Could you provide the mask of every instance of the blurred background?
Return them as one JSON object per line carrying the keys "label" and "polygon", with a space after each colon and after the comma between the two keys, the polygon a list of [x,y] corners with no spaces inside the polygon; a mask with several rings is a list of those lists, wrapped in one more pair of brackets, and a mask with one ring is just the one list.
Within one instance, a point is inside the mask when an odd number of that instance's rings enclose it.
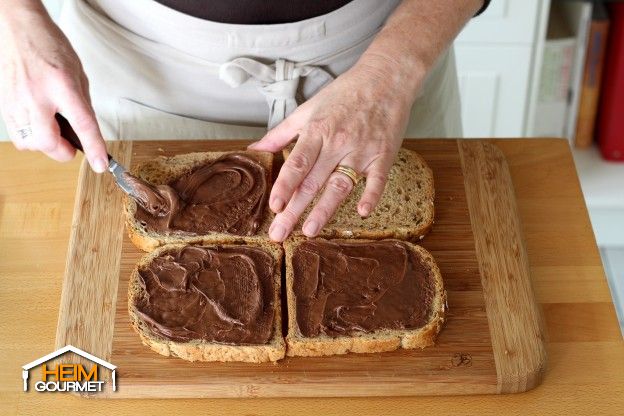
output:
{"label": "blurred background", "polygon": [[494,0],[484,15],[470,22],[455,43],[460,84],[464,137],[565,137],[571,146],[582,188],[622,329],[624,334],[624,1],[540,0]]}
{"label": "blurred background", "polygon": [[[624,1],[543,0],[493,0],[486,12],[469,23],[455,43],[461,95],[464,135],[469,138],[563,137],[570,141],[582,187],[620,321],[624,334]],[[64,0],[43,0],[55,20],[59,15]],[[4,125],[0,119],[0,140],[8,140]]]}

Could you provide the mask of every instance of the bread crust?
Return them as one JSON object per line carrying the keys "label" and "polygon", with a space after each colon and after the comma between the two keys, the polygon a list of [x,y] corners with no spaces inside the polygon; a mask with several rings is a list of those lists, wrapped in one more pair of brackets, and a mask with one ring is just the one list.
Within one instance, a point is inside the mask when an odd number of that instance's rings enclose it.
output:
{"label": "bread crust", "polygon": [[[285,344],[282,332],[281,311],[281,273],[283,257],[283,250],[280,245],[267,242],[260,244],[246,242],[237,246],[246,245],[260,248],[272,255],[276,262],[273,278],[274,282],[274,322],[273,335],[269,343],[262,345],[233,345],[202,341],[180,342],[170,340],[153,333],[144,323],[135,310],[135,300],[142,290],[139,280],[139,269],[147,265],[156,257],[165,251],[188,246],[188,244],[171,244],[163,246],[142,257],[137,264],[131,275],[128,290],[128,309],[131,325],[138,334],[143,344],[159,354],[166,356],[174,356],[189,361],[211,361],[230,362],[234,361],[255,363],[274,362],[282,359],[285,355]],[[202,246],[214,246],[214,244],[202,244]],[[223,246],[232,246],[232,244],[219,244]]]}
{"label": "bread crust", "polygon": [[[183,243],[190,244],[222,244],[246,242],[252,242],[261,243],[268,240],[268,227],[275,216],[266,204],[262,222],[255,236],[245,236],[223,233],[213,233],[205,235],[194,235],[177,232],[166,235],[161,233],[147,231],[142,228],[135,217],[138,204],[131,198],[126,195],[124,207],[125,222],[129,237],[133,244],[142,251],[149,252],[163,245]],[[138,165],[132,170],[133,174],[155,185],[165,184],[191,170],[199,165],[211,162],[227,154],[237,153],[246,155],[264,166],[267,176],[268,193],[270,191],[272,180],[273,154],[268,152],[242,151],[231,151],[229,152],[201,152],[178,155],[171,157],[160,156],[156,158]]]}
{"label": "bread crust", "polygon": [[[407,349],[422,348],[434,345],[435,340],[444,323],[446,306],[446,296],[440,271],[431,254],[422,247],[408,242],[403,242],[423,258],[433,273],[435,293],[432,304],[432,311],[431,318],[425,326],[412,330],[383,330],[346,336],[331,337],[323,334],[313,338],[302,336],[296,321],[296,299],[293,288],[294,279],[292,261],[294,249],[306,239],[299,237],[294,237],[284,242],[286,270],[286,295],[288,315],[288,333],[286,337],[287,351],[287,356],[320,356],[344,354],[349,352],[360,353],[373,353],[391,351],[401,348]],[[373,242],[370,240],[358,240],[358,242]]]}
{"label": "bread crust", "polygon": [[[292,260],[293,248],[307,239],[301,235],[301,222],[296,226],[292,236],[281,246],[268,240],[268,228],[274,217],[267,204],[264,219],[256,236],[242,236],[220,233],[193,236],[176,233],[167,235],[144,231],[134,217],[137,207],[134,201],[127,197],[124,209],[129,237],[135,246],[149,253],[140,260],[131,275],[128,293],[128,307],[131,323],[144,345],[161,355],[178,357],[190,361],[239,361],[256,363],[281,360],[284,356],[318,356],[353,353],[374,353],[400,349],[423,348],[433,345],[445,319],[446,295],[439,269],[429,251],[408,241],[420,241],[432,228],[434,220],[434,196],[433,173],[420,154],[402,148],[388,180],[393,192],[383,194],[379,207],[403,208],[400,221],[389,211],[375,214],[376,220],[360,219],[354,207],[364,188],[364,182],[358,185],[334,218],[320,233],[319,238],[336,239],[358,239],[361,243],[390,238],[404,241],[430,265],[435,281],[435,293],[431,319],[424,327],[414,330],[382,330],[372,333],[332,338],[326,335],[310,338],[303,337],[296,323],[296,304],[293,289]],[[134,296],[138,293],[138,269],[166,250],[187,245],[247,245],[263,248],[274,256],[277,266],[273,277],[275,282],[275,329],[271,341],[265,345],[229,345],[196,341],[184,343],[164,339],[152,333],[133,310]],[[157,158],[137,166],[132,173],[154,184],[166,183],[199,165],[209,162],[229,153],[244,153],[263,164],[267,172],[267,182],[270,187],[274,155],[264,152],[204,152]],[[286,265],[285,281],[288,322],[288,334],[283,338],[281,318],[281,267],[283,260]],[[418,184],[417,190],[412,186],[412,182]],[[307,216],[308,208],[301,221]],[[285,150],[285,159],[289,153]]]}

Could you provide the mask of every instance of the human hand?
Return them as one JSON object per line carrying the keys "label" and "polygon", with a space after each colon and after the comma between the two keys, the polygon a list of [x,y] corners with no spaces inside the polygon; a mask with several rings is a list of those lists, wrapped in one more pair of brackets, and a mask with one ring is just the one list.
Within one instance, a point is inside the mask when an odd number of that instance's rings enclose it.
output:
{"label": "human hand", "polygon": [[106,149],[90,102],[88,82],[78,57],[65,36],[53,22],[39,1],[27,0],[12,3],[12,7],[0,10],[0,35],[3,40],[3,50],[0,56],[0,109],[11,139],[17,149],[39,151],[58,161],[72,160],[76,150],[60,136],[60,130],[54,116],[58,112],[65,116],[80,138],[86,157],[95,172],[104,172],[108,164]]}
{"label": "human hand", "polygon": [[400,80],[392,75],[387,64],[375,65],[368,63],[359,63],[300,106],[280,124],[270,131],[259,141],[249,146],[253,150],[277,152],[297,137],[296,143],[274,183],[269,200],[269,206],[277,214],[269,230],[270,239],[282,242],[291,232],[306,208],[322,189],[322,194],[301,228],[305,236],[314,237],[331,218],[339,206],[352,190],[354,185],[347,175],[334,171],[338,165],[348,166],[367,179],[365,189],[357,207],[358,213],[363,217],[368,216],[379,202],[390,170],[400,147],[413,100],[413,94],[402,87]]}

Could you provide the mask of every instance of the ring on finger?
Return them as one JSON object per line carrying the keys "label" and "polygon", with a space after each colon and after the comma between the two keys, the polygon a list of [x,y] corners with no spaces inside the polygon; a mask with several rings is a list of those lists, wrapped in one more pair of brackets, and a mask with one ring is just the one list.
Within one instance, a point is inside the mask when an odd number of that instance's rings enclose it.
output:
{"label": "ring on finger", "polygon": [[20,139],[24,140],[32,136],[32,128],[30,125],[26,125],[16,130]]}
{"label": "ring on finger", "polygon": [[338,165],[334,170],[334,172],[341,173],[347,176],[351,181],[354,187],[355,186],[356,186],[359,181],[360,177],[356,171],[352,168],[345,165]]}

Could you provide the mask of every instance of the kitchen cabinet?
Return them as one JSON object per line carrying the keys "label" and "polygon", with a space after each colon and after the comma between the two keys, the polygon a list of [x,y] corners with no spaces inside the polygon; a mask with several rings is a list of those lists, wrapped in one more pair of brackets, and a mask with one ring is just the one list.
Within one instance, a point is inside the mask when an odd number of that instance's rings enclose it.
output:
{"label": "kitchen cabinet", "polygon": [[462,122],[465,137],[513,137],[522,136],[525,130],[527,106],[525,104],[529,95],[529,84],[531,80],[529,68],[532,60],[532,48],[527,45],[520,46],[498,45],[475,46],[469,45],[456,48],[456,56],[460,70],[458,74],[462,107]]}
{"label": "kitchen cabinet", "polygon": [[530,135],[536,96],[547,20],[551,0],[495,0],[483,14],[470,21],[455,42],[455,47],[462,105],[462,116],[465,137],[517,137]]}

